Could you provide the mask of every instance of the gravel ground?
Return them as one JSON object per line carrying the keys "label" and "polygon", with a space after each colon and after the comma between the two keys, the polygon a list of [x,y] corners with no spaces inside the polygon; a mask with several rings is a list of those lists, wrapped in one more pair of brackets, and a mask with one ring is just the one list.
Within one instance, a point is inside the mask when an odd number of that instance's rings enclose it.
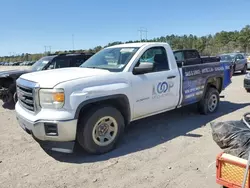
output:
{"label": "gravel ground", "polygon": [[241,118],[243,114],[249,110],[250,98],[250,94],[246,93],[242,85],[244,76],[239,74],[233,77],[233,83],[222,93],[226,96],[222,101],[219,110],[216,114],[205,116],[199,115],[193,106],[176,110],[135,122],[126,131],[124,138],[116,150],[101,156],[90,156],[82,152],[78,152],[73,154],[51,153],[47,153],[27,134],[19,127],[15,118],[15,110],[0,108],[0,187],[21,187],[28,188],[43,187],[47,188],[54,187],[67,187],[134,188],[142,187],[153,188],[163,188],[167,187],[180,188],[186,187],[191,188],[206,188],[219,187],[215,182],[215,159],[217,154],[221,151],[212,139],[209,122],[213,121],[236,120]]}

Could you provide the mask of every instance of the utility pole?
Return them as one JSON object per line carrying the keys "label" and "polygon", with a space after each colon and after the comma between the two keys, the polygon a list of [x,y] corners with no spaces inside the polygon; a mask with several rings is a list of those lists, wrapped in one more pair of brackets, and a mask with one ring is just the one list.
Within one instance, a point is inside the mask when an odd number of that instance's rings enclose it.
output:
{"label": "utility pole", "polygon": [[[52,53],[51,52],[51,46],[44,46],[45,50],[44,54],[45,53],[46,54],[48,52]],[[48,51],[46,50],[49,49]]]}
{"label": "utility pole", "polygon": [[140,38],[141,42],[143,39],[142,35],[143,37],[143,32],[144,34],[146,42],[147,40],[147,35],[148,31],[147,28],[142,27],[138,30],[140,33]]}
{"label": "utility pole", "polygon": [[47,46],[49,47],[49,51],[51,54],[51,46]]}
{"label": "utility pole", "polygon": [[72,42],[73,52],[74,50],[74,34],[72,34]]}

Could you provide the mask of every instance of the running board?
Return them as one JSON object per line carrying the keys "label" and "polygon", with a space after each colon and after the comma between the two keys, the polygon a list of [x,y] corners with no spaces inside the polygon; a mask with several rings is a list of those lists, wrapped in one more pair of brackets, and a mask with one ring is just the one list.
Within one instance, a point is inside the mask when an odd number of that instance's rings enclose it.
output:
{"label": "running board", "polygon": [[223,96],[218,96],[221,98],[225,98],[224,94]]}

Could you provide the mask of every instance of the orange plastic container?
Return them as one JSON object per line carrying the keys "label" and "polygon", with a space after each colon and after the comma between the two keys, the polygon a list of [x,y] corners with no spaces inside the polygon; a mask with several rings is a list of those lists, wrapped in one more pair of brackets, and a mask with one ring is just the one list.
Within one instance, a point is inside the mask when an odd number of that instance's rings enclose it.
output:
{"label": "orange plastic container", "polygon": [[[247,163],[247,160],[236,157],[233,156],[225,153],[221,153],[217,156],[216,165],[216,182],[221,185],[230,188],[241,188],[243,182],[244,176],[245,171]],[[245,185],[246,188],[250,188],[249,173],[248,171],[247,181]]]}

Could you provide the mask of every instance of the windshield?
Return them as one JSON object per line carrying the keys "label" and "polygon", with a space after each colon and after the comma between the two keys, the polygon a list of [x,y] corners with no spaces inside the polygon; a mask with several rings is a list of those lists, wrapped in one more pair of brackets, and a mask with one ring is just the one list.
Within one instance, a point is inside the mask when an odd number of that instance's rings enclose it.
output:
{"label": "windshield", "polygon": [[44,57],[40,59],[33,64],[31,68],[32,70],[33,71],[39,71],[43,69],[49,62],[52,58]]}
{"label": "windshield", "polygon": [[231,61],[233,58],[233,56],[227,55],[221,55],[220,57],[222,61]]}
{"label": "windshield", "polygon": [[137,51],[140,48],[129,47],[126,47],[122,48],[107,48],[102,50],[93,56],[83,63],[80,67],[89,68],[94,68],[105,69],[110,71],[117,72],[122,71],[133,56]]}

